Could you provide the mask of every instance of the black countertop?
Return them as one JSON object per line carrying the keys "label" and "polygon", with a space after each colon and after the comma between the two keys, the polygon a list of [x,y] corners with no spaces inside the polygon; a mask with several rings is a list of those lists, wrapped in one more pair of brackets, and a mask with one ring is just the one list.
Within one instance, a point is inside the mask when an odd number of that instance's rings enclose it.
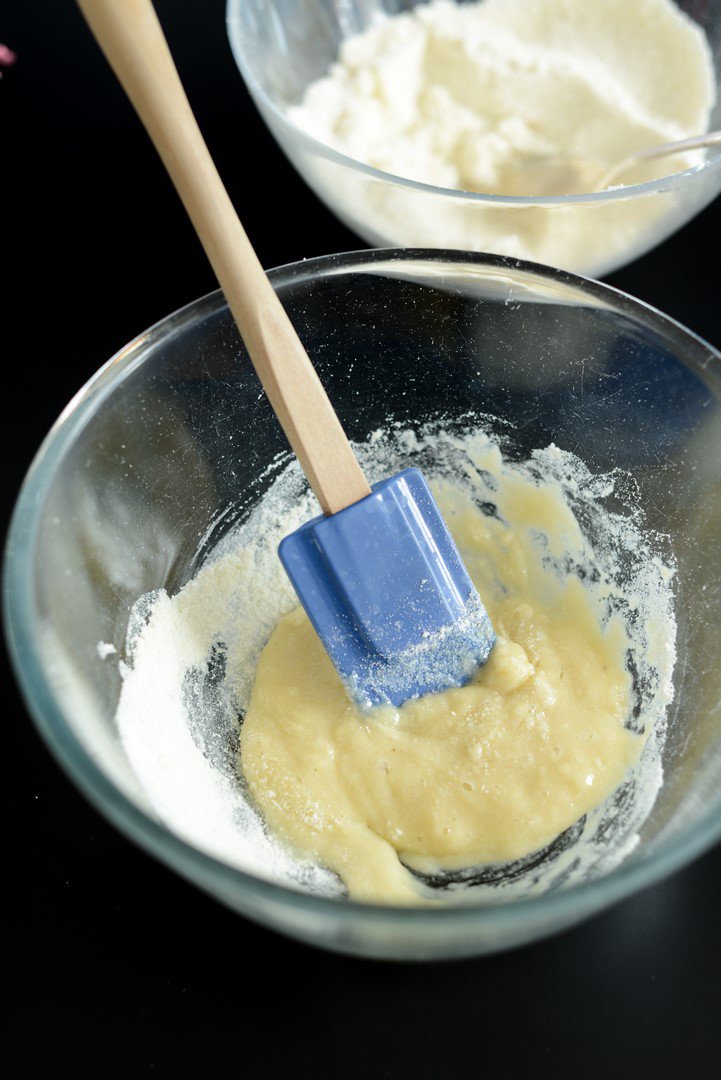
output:
{"label": "black countertop", "polygon": [[[493,958],[449,964],[406,966],[349,960],[297,945],[235,916],[132,846],[84,801],[44,750],[7,669],[3,684],[5,830],[5,897],[11,904],[3,935],[6,1051],[12,1077],[260,1076],[442,1077],[491,1072],[496,1077],[604,1077],[622,1072],[711,1075],[721,1053],[721,920],[718,916],[721,847],[664,881],[564,935]],[[214,288],[213,276],[156,156],[72,3],[15,0],[0,11],[0,38],[18,53],[18,63],[0,82],[0,249],[5,282],[0,293],[0,353],[6,382],[2,486],[5,520],[38,443],[69,398],[105,359],[136,333],[177,307]],[[158,8],[201,127],[265,266],[362,246],[304,187],[275,145],[247,97],[224,35],[224,0],[162,0]],[[609,280],[666,312],[721,346],[720,200],[679,234]]]}

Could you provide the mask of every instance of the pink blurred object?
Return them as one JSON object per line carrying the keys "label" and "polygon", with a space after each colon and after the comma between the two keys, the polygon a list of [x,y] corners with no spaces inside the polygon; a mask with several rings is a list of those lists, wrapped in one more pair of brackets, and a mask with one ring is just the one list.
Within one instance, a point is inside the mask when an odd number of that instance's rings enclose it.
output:
{"label": "pink blurred object", "polygon": [[[16,54],[7,46],[1,43],[0,44],[0,68],[13,66],[12,65],[16,62],[17,58]],[[2,72],[0,69],[0,78],[2,78]]]}

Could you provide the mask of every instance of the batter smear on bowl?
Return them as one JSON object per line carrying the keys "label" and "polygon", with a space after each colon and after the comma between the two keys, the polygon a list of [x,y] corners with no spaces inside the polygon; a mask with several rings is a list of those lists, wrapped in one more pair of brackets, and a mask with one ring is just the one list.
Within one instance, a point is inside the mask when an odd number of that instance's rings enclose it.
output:
{"label": "batter smear on bowl", "polygon": [[476,585],[482,588],[498,637],[491,659],[469,686],[363,712],[354,705],[278,565],[276,542],[310,510],[296,464],[288,465],[246,521],[224,538],[192,580],[171,600],[162,593],[139,603],[118,719],[126,750],[149,796],[168,824],[203,848],[244,869],[312,891],[369,901],[407,904],[535,893],[608,870],[629,851],[661,785],[660,759],[674,654],[671,574],[632,506],[623,515],[606,509],[603,501],[626,485],[622,473],[593,477],[575,456],[551,447],[520,463],[503,454],[504,436],[490,439],[475,422],[427,424],[417,432],[391,426],[356,449],[370,477],[413,464],[423,467]]}
{"label": "batter smear on bowl", "polygon": [[620,618],[611,615],[603,625],[578,575],[559,574],[552,561],[579,539],[578,525],[557,490],[509,474],[499,486],[492,516],[475,506],[472,497],[444,482],[437,495],[475,584],[485,598],[498,639],[487,665],[470,685],[364,713],[355,708],[305,614],[298,608],[282,619],[261,656],[250,704],[241,733],[241,769],[256,803],[273,831],[305,854],[338,872],[356,899],[406,901],[419,897],[406,865],[428,872],[516,860],[544,847],[615,790],[641,752],[645,735],[624,727],[633,709],[632,682],[625,662],[630,643]]}

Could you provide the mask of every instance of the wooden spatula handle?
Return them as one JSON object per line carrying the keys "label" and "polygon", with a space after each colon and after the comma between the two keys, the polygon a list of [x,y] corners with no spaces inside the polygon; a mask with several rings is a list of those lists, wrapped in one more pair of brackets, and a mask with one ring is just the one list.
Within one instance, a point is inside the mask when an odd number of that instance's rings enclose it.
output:
{"label": "wooden spatula handle", "polygon": [[301,342],[274,291],[235,212],[211,158],[187,100],[151,0],[77,0],[81,10],[154,143],[183,202],[212,265],[269,400],[325,514],[332,514],[366,496],[370,489],[336,415]]}

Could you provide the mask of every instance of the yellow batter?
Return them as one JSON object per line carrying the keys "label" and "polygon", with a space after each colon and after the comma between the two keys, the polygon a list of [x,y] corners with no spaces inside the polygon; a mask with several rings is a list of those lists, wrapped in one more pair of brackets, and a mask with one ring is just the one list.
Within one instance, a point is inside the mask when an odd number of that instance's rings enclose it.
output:
{"label": "yellow batter", "polygon": [[349,700],[336,671],[301,608],[280,620],[260,658],[250,703],[241,730],[241,771],[270,830],[299,854],[339,873],[353,899],[410,904],[421,900],[419,885],[403,864],[428,872],[512,860],[540,849],[614,791],[640,753],[644,739],[623,727],[631,711],[631,682],[623,660],[629,641],[619,620],[602,629],[595,602],[576,576],[561,576],[542,562],[544,555],[559,555],[579,543],[579,527],[556,487],[505,474],[496,497],[500,518],[483,515],[467,495],[447,484],[435,485],[436,496],[499,636],[490,660],[471,685],[407,703],[400,710],[385,706],[363,715]]}

